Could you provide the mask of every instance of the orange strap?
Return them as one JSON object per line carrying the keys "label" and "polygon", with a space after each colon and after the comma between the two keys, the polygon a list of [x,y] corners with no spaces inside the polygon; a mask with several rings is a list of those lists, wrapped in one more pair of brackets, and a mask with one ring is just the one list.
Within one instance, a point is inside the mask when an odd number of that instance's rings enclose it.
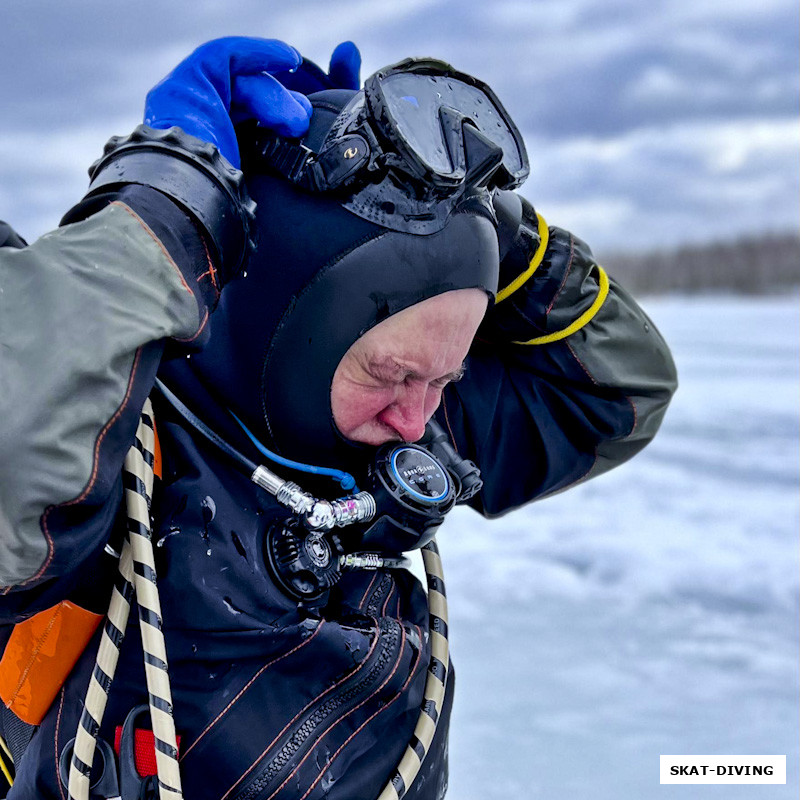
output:
{"label": "orange strap", "polygon": [[0,697],[6,706],[25,722],[36,726],[40,723],[103,618],[68,601],[63,601],[57,605],[45,610],[22,622],[15,625],[0,661]]}
{"label": "orange strap", "polygon": [[[88,644],[103,617],[84,609],[66,600],[15,625],[0,661],[0,697],[7,708],[13,711],[25,723],[36,725],[40,723],[82,653]],[[160,443],[156,432],[154,454],[154,474],[161,479],[162,465]]]}

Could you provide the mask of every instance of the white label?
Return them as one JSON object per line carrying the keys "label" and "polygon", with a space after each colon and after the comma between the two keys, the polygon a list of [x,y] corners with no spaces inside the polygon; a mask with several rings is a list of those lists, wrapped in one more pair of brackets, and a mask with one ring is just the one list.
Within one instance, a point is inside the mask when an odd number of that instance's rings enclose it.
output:
{"label": "white label", "polygon": [[786,784],[786,755],[660,755],[660,784]]}

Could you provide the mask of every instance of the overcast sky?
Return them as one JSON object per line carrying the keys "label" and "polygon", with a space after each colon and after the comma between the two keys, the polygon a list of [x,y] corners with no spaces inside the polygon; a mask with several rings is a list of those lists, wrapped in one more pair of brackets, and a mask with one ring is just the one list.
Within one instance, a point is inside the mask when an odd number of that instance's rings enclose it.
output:
{"label": "overcast sky", "polygon": [[351,38],[363,50],[365,74],[409,55],[436,55],[490,83],[516,120],[528,144],[533,173],[521,190],[551,223],[568,227],[602,252],[721,239],[768,230],[796,229],[799,215],[798,16],[797,0],[594,0],[367,0],[200,0],[167,2],[103,0],[5,0],[0,7],[4,34],[0,58],[4,102],[0,125],[0,214],[30,239],[50,228],[86,188],[86,170],[110,135],[129,132],[140,121],[145,92],[200,42],[223,35],[254,35],[284,39],[321,64],[340,40]]}

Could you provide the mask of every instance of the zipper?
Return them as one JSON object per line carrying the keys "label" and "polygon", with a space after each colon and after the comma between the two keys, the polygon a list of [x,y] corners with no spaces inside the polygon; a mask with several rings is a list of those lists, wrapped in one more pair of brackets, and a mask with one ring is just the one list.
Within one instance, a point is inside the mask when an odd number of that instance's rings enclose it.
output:
{"label": "zipper", "polygon": [[282,738],[281,742],[266,755],[258,765],[251,780],[232,796],[230,800],[266,800],[282,782],[288,767],[293,766],[295,756],[306,747],[316,731],[324,727],[322,736],[333,726],[326,724],[342,717],[378,684],[399,657],[399,644],[401,640],[401,627],[395,620],[381,620],[378,646],[367,661],[342,687],[338,693],[319,701],[309,709],[302,720]]}
{"label": "zipper", "polygon": [[373,591],[365,607],[365,613],[370,616],[376,617],[380,616],[381,608],[393,586],[394,581],[390,572],[385,571],[382,575],[377,587]]}

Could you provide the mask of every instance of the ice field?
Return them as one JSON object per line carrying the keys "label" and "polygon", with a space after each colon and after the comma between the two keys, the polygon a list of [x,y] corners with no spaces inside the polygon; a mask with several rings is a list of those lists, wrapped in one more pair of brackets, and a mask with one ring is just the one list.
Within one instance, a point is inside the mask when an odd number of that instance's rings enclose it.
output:
{"label": "ice field", "polygon": [[[451,739],[451,782],[448,796],[454,800],[534,798],[588,800],[796,798],[798,794],[798,501],[798,356],[800,301],[794,296],[753,299],[716,296],[651,300],[644,305],[673,348],[682,383],[658,438],[631,463],[588,484],[489,523],[470,511],[456,510],[439,535],[450,602],[451,642],[458,684]],[[787,754],[786,786],[659,785],[659,754]]]}

